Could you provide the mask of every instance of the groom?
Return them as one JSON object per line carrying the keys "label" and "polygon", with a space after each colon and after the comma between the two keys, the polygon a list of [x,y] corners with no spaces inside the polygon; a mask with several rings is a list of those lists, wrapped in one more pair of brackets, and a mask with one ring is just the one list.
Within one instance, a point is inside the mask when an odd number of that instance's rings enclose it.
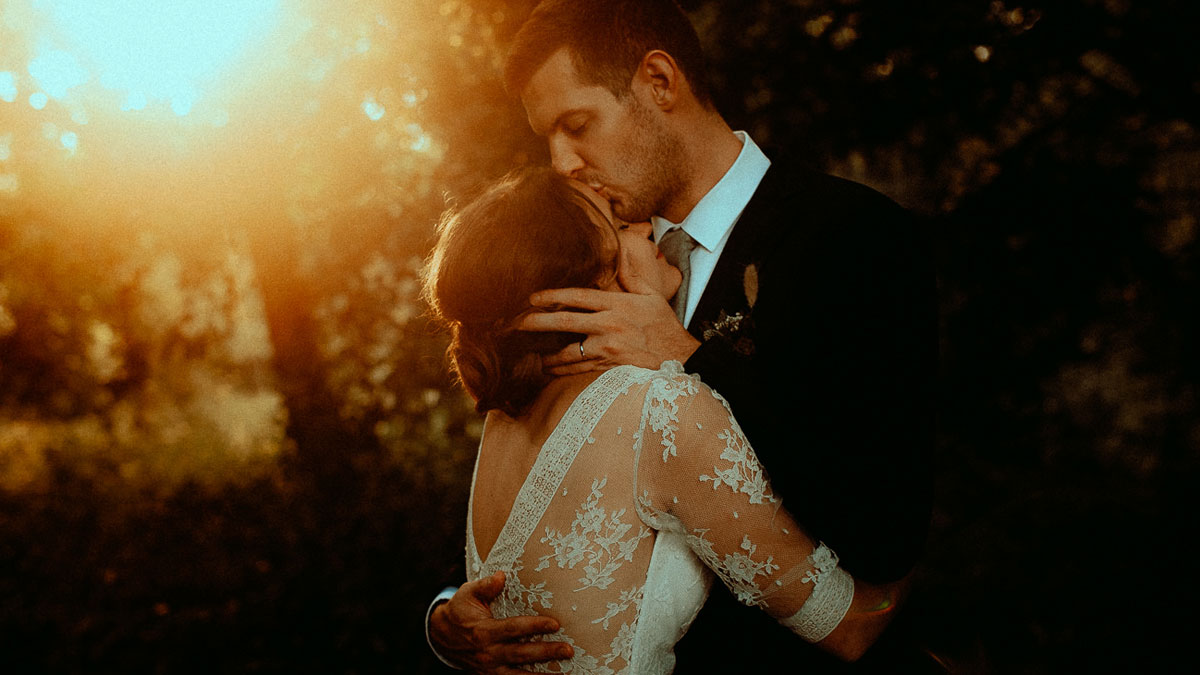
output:
{"label": "groom", "polygon": [[[627,221],[651,220],[661,248],[682,248],[677,265],[688,268],[676,309],[652,295],[563,288],[535,295],[533,303],[583,309],[530,315],[523,329],[579,332],[588,336],[549,361],[560,372],[578,372],[625,363],[657,368],[665,359],[677,359],[726,398],[796,520],[840,554],[843,567],[866,581],[895,581],[912,571],[924,542],[930,507],[928,458],[933,442],[932,390],[937,358],[934,279],[909,216],[891,201],[866,187],[800,168],[782,153],[770,161],[747,134],[732,131],[712,104],[698,37],[673,0],[544,0],[517,34],[504,73],[510,90],[520,94],[533,130],[547,139],[554,168],[591,186]],[[739,606],[720,586],[677,648],[677,672],[765,672],[840,668],[758,611]],[[447,602],[433,605],[428,623],[431,642],[446,661],[486,672],[511,673],[521,664],[566,656],[566,644],[522,642],[521,638],[558,627],[547,617],[493,620],[486,604],[501,588],[495,578],[464,585]],[[863,659],[890,657],[886,638]],[[637,279],[624,279],[627,288],[637,291]]]}

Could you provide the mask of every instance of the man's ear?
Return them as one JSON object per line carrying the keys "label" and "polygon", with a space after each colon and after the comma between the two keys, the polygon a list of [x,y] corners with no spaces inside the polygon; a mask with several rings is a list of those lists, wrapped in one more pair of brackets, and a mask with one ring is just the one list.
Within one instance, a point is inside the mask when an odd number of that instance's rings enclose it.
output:
{"label": "man's ear", "polygon": [[634,77],[633,86],[641,89],[655,106],[664,111],[674,108],[685,85],[684,75],[671,55],[661,50],[652,50],[644,56]]}

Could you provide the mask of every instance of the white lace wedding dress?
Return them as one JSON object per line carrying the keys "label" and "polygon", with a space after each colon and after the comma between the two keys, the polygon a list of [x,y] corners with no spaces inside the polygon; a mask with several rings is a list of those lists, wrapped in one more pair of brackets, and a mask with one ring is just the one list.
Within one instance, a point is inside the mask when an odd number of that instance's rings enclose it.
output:
{"label": "white lace wedding dress", "polygon": [[607,371],[581,392],[543,445],[490,552],[477,549],[473,514],[509,510],[510,504],[477,503],[476,492],[481,480],[477,461],[467,522],[466,558],[468,578],[474,580],[503,570],[508,581],[491,609],[497,618],[538,614],[556,617],[563,629],[545,639],[569,642],[574,648],[574,658],[535,667],[542,672],[668,674],[674,666],[673,648],[706,599],[714,573],[746,604],[760,606],[808,640],[819,640],[837,625],[853,597],[853,580],[837,566],[836,556],[801,532],[769,487],[762,468],[723,399],[671,361],[658,371],[626,366]]}

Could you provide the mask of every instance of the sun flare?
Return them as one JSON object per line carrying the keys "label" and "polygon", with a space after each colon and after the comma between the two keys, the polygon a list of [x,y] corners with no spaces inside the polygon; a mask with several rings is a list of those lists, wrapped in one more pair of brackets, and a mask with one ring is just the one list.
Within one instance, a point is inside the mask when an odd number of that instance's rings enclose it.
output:
{"label": "sun flare", "polygon": [[41,40],[29,65],[29,73],[48,96],[62,99],[70,89],[95,79],[102,87],[123,93],[125,110],[135,110],[160,101],[167,102],[177,115],[186,115],[204,91],[256,39],[266,34],[277,19],[279,0],[104,0],[37,0],[33,6],[50,18],[57,37]]}

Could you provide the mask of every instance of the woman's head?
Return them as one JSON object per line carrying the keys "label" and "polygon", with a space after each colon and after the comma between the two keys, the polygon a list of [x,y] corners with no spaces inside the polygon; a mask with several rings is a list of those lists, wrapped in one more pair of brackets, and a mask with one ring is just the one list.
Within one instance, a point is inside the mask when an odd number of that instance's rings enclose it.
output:
{"label": "woman's head", "polygon": [[518,332],[511,328],[516,318],[530,310],[528,296],[541,289],[564,287],[607,287],[615,280],[618,246],[612,227],[596,205],[561,176],[546,168],[517,170],[494,185],[461,210],[447,213],[440,224],[438,240],[426,269],[425,294],[436,314],[452,328],[450,354],[456,371],[481,412],[495,408],[514,416],[524,410],[550,378],[542,372],[540,358],[582,338],[577,334]]}

